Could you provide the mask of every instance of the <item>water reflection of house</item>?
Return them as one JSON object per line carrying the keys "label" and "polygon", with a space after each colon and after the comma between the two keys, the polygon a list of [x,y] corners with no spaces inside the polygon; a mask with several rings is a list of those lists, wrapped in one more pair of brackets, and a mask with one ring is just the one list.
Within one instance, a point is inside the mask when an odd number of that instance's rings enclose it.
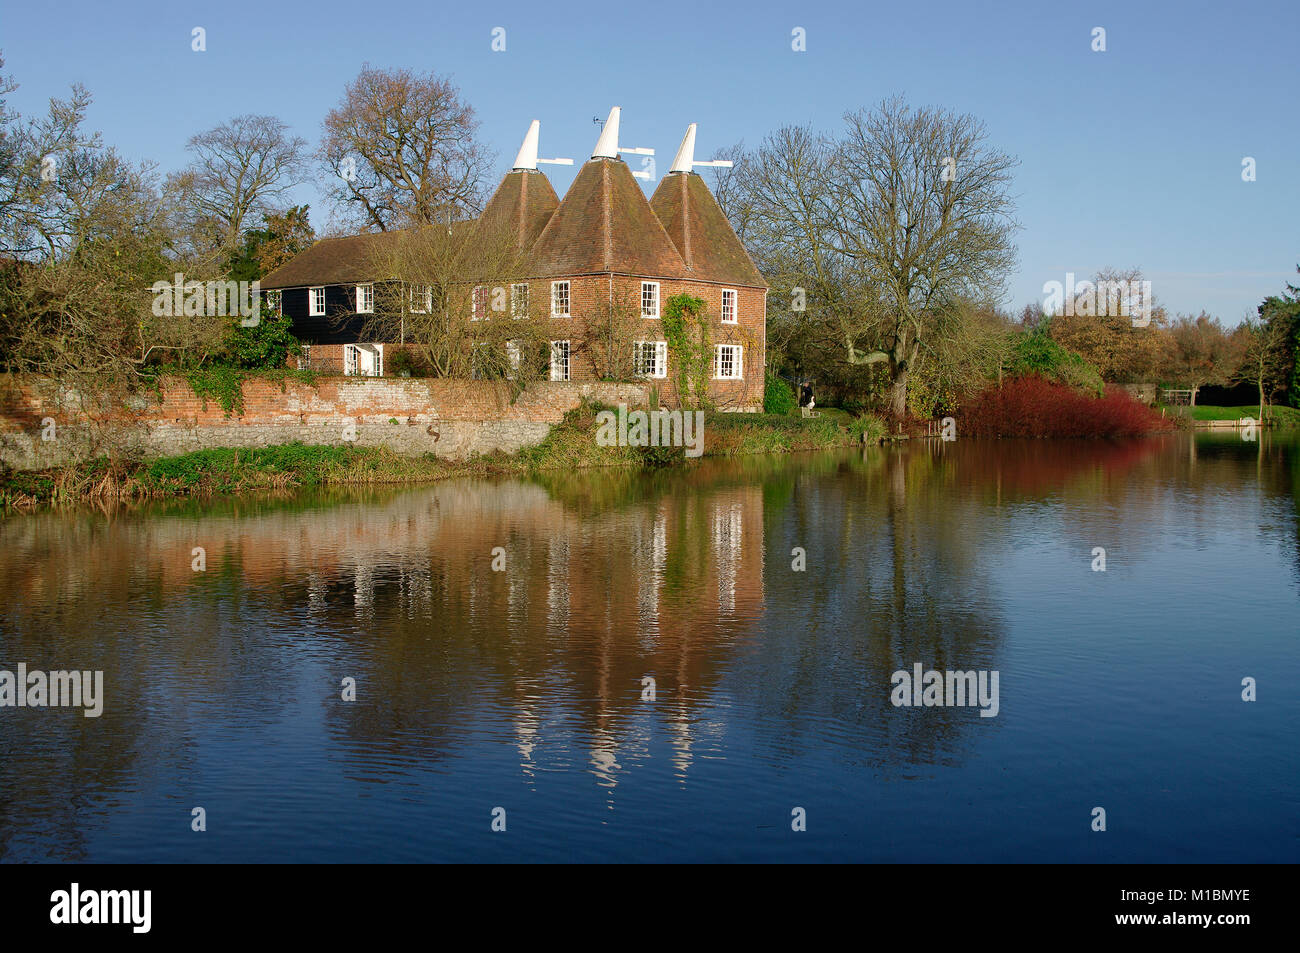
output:
{"label": "water reflection of house", "polygon": [[[619,775],[628,744],[646,743],[645,717],[667,726],[681,771],[691,762],[696,706],[709,695],[734,647],[763,610],[763,499],[761,487],[742,486],[667,492],[626,505],[591,508],[563,501],[535,484],[504,482],[442,485],[377,502],[342,503],[310,511],[278,510],[237,518],[172,523],[170,537],[154,539],[154,558],[167,586],[192,586],[191,546],[206,547],[209,572],[235,570],[248,591],[278,594],[290,614],[295,602],[315,627],[369,655],[370,681],[398,685],[394,708],[427,708],[417,691],[461,696],[468,713],[481,704],[452,681],[468,675],[446,664],[446,651],[458,651],[479,670],[474,691],[497,690],[512,715],[521,762],[529,765],[548,736],[549,710],[575,712],[592,770],[609,784]],[[652,707],[641,701],[641,678],[655,677],[658,699]],[[506,572],[492,572],[492,549],[505,549]],[[373,725],[374,743],[382,743],[383,722]]]}

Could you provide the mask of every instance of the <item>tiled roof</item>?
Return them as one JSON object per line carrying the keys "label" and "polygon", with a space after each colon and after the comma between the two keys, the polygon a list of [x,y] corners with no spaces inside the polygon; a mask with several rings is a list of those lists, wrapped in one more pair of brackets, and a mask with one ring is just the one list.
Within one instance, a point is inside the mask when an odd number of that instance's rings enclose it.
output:
{"label": "tiled roof", "polygon": [[[410,230],[393,230],[385,232],[364,233],[350,236],[320,239],[292,259],[263,278],[260,283],[261,290],[267,290],[375,281],[389,279],[397,276],[376,274],[375,262],[394,252]],[[473,222],[461,222],[452,227],[463,228]]]}
{"label": "tiled roof", "polygon": [[595,158],[585,163],[531,251],[532,273],[538,277],[608,273],[671,278],[687,278],[685,265],[626,164],[621,159]]}
{"label": "tiled roof", "polygon": [[261,280],[261,288],[265,290],[371,281],[378,277],[373,274],[372,259],[397,239],[399,232],[382,232],[323,239],[317,241],[292,259],[270,273]]}
{"label": "tiled roof", "polygon": [[[703,180],[695,173],[669,173],[648,202],[624,160],[597,157],[584,164],[561,203],[546,176],[532,169],[508,172],[478,219],[454,226],[474,229],[464,253],[474,259],[473,248],[501,229],[513,230],[530,263],[525,270],[534,277],[612,273],[657,278],[686,278],[761,289],[767,286]],[[376,262],[393,253],[405,230],[322,239],[260,281],[264,290],[373,281],[399,276],[375,274]]]}
{"label": "tiled roof", "polygon": [[766,283],[702,178],[697,173],[673,172],[661,181],[650,203],[684,261],[690,277],[700,280],[750,287],[767,288]]}
{"label": "tiled roof", "polygon": [[480,223],[490,231],[509,226],[516,231],[521,248],[527,248],[537,239],[559,204],[559,199],[546,176],[536,170],[517,170],[506,174],[498,188],[489,201],[479,219]]}

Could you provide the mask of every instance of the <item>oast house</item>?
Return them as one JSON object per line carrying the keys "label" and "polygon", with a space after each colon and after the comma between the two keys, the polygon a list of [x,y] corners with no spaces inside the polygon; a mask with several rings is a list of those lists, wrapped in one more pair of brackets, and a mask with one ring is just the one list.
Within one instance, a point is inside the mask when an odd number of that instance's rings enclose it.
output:
{"label": "oast house", "polygon": [[[550,349],[549,379],[556,381],[599,379],[596,369],[578,358],[595,322],[617,305],[628,318],[629,366],[636,377],[672,382],[672,355],[662,325],[663,309],[670,298],[684,292],[704,301],[712,363],[707,386],[711,401],[722,410],[762,409],[767,285],[694,165],[712,165],[694,160],[696,125],[690,125],[669,171],[648,202],[636,179],[649,174],[631,170],[622,158],[619,145],[620,108],[613,108],[594,149],[561,201],[538,163],[572,161],[538,159],[539,122],[533,122],[514,163],[476,221],[452,226],[507,231],[520,251],[514,276],[492,282],[467,267],[464,321],[496,321],[531,313],[546,316]],[[292,318],[293,332],[304,345],[300,365],[328,372],[383,377],[386,357],[409,342],[407,323],[387,324],[382,335],[374,331],[377,288],[401,287],[392,298],[417,315],[439,306],[428,286],[377,272],[386,247],[400,240],[398,231],[322,239],[262,280],[263,292],[278,292],[282,313]],[[673,404],[676,391],[665,385],[660,399]]]}

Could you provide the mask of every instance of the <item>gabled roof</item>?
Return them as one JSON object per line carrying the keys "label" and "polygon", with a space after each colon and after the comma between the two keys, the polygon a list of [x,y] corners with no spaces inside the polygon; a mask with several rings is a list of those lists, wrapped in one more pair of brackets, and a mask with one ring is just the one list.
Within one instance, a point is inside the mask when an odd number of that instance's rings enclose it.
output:
{"label": "gabled roof", "polygon": [[686,265],[690,277],[698,280],[761,288],[767,285],[701,176],[692,172],[671,172],[660,183],[649,202]]}
{"label": "gabled roof", "polygon": [[539,171],[517,169],[506,174],[479,218],[480,226],[491,232],[499,228],[509,228],[515,231],[520,248],[527,248],[536,240],[560,203],[557,195],[546,176]]}
{"label": "gabled roof", "polygon": [[585,163],[539,237],[531,253],[533,275],[539,277],[611,273],[648,277],[683,278],[688,276],[681,257],[623,159],[599,157]]}

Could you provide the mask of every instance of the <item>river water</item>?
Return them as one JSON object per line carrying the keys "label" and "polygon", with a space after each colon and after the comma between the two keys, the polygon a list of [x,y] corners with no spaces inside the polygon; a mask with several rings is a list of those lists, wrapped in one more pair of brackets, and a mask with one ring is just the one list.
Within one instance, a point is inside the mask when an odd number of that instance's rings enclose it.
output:
{"label": "river water", "polygon": [[[1250,444],[1233,435],[1170,436],[1136,442],[974,441],[719,461],[660,471],[605,470],[400,489],[46,512],[0,518],[0,669],[103,671],[102,715],[88,719],[83,708],[0,707],[0,861],[773,860],[1167,862],[1300,860],[1297,736],[1300,732],[1300,443],[1274,434]],[[997,674],[996,705],[894,705],[895,676],[921,668]],[[1255,701],[1243,701],[1243,679],[1255,679]]]}

